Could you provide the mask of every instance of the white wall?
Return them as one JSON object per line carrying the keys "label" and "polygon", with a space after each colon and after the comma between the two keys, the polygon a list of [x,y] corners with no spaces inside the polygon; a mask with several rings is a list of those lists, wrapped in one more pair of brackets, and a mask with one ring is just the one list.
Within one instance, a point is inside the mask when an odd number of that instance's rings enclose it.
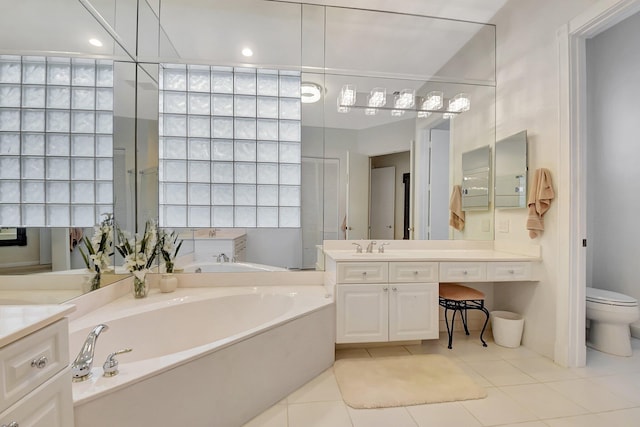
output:
{"label": "white wall", "polygon": [[588,201],[587,218],[587,285],[623,293],[640,299],[640,285],[636,272],[640,233],[636,218],[640,208],[640,198],[638,194],[640,178],[638,163],[640,156],[640,146],[637,142],[640,134],[640,105],[638,101],[640,97],[640,50],[637,45],[640,38],[640,12],[587,41],[587,114],[588,126],[587,159],[588,163],[587,192]]}
{"label": "white wall", "polygon": [[[559,59],[557,33],[558,29],[598,0],[520,0],[509,2],[498,12],[492,21],[497,27],[496,139],[498,140],[525,129],[528,135],[530,172],[541,166],[550,169],[552,177],[557,177],[560,170],[571,166],[559,162],[560,145],[569,141],[559,141]],[[566,289],[568,283],[558,283],[559,269],[565,266],[558,266],[560,242],[567,241],[569,230],[559,228],[558,206],[569,203],[569,182],[555,182],[556,197],[545,217],[545,232],[539,237],[531,241],[523,225],[526,220],[526,210],[496,210],[495,221],[505,219],[510,221],[510,233],[496,233],[495,239],[528,242],[540,245],[542,250],[541,280],[535,283],[514,285],[506,283],[494,285],[495,308],[514,311],[525,315],[524,345],[550,358],[554,358],[558,289]]]}

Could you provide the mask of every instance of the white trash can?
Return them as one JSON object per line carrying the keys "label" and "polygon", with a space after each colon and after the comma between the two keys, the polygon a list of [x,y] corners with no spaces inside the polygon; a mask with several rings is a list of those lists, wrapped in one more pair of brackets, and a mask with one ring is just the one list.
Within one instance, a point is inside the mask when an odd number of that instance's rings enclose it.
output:
{"label": "white trash can", "polygon": [[494,311],[490,313],[492,331],[495,343],[504,347],[515,348],[520,346],[524,324],[524,318],[520,315],[512,312],[504,311]]}

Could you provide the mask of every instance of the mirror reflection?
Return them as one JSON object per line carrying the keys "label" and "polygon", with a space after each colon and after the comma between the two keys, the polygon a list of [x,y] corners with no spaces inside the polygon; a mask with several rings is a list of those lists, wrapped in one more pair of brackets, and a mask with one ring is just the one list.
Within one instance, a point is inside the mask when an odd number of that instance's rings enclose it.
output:
{"label": "mirror reflection", "polygon": [[528,169],[527,156],[527,138],[526,131],[522,131],[513,135],[496,142],[495,153],[495,204],[496,208],[523,208],[527,206],[527,199],[526,195],[527,187],[527,173]]}
{"label": "mirror reflection", "polygon": [[[161,161],[167,148],[163,143],[165,123],[160,123],[160,85],[164,83],[163,64],[278,70],[297,74],[301,83],[311,83],[319,92],[319,101],[300,104],[299,141],[277,140],[277,144],[300,143],[299,161],[299,179],[298,226],[258,226],[257,208],[292,207],[254,204],[256,225],[219,223],[211,216],[214,180],[209,182],[209,223],[192,221],[199,218],[189,204],[172,201],[171,206],[185,206],[184,223],[166,223],[170,230],[175,229],[185,241],[180,253],[185,266],[198,261],[217,263],[226,259],[293,270],[315,268],[319,245],[326,239],[356,239],[383,236],[398,239],[492,239],[492,210],[469,213],[465,232],[453,232],[446,224],[449,194],[453,183],[462,182],[461,153],[494,143],[495,55],[494,26],[398,14],[261,0],[183,2],[168,0],[158,3],[141,2],[137,32],[128,24],[134,12],[115,0],[69,1],[46,2],[66,19],[46,21],[52,15],[23,8],[5,7],[0,48],[3,54],[31,55],[70,52],[79,57],[114,59],[113,179],[114,217],[124,230],[139,231],[148,219],[159,219],[164,216],[160,209],[169,193],[160,191]],[[86,33],[95,32],[107,41],[99,51],[70,35],[66,39],[52,34],[67,34],[55,22],[74,22]],[[53,242],[68,241],[68,230],[29,228],[30,235],[47,247],[47,234]],[[457,94],[466,94],[472,107],[461,114],[447,115],[449,103]],[[258,163],[281,166],[278,161],[257,162],[258,144],[267,141],[256,136],[256,182],[219,183],[254,187],[257,203],[259,185],[276,185],[258,182]],[[357,103],[341,110],[338,97],[345,84],[354,86]],[[234,154],[245,138],[210,136],[208,140],[210,157],[219,141],[230,141]],[[395,167],[393,184],[379,184],[379,169]],[[423,106],[430,92],[442,92],[443,107]],[[376,88],[384,88],[387,97],[384,107],[369,99]],[[396,96],[413,90],[413,106],[395,104]],[[382,185],[394,188],[391,204],[378,199]],[[69,269],[84,268],[80,254],[70,255]],[[397,46],[421,46],[409,54]],[[186,102],[193,90],[185,89],[185,109],[195,107]],[[168,181],[185,185],[188,199],[189,170],[185,181]],[[89,12],[92,8],[104,19],[99,23]],[[230,93],[236,96],[263,97],[257,94]],[[186,126],[185,147],[192,142]],[[243,56],[243,48],[250,48],[253,56]],[[394,206],[382,215],[381,205]],[[242,98],[237,98],[231,108],[239,107]],[[82,234],[91,235],[94,229],[87,227]],[[115,266],[122,266],[122,259],[115,258]],[[184,162],[192,162],[187,149]],[[48,260],[38,254],[37,263]],[[259,117],[256,106],[256,121],[271,117]],[[227,207],[245,207],[235,202]],[[208,157],[209,166],[218,159]],[[236,118],[247,119],[246,112]]]}

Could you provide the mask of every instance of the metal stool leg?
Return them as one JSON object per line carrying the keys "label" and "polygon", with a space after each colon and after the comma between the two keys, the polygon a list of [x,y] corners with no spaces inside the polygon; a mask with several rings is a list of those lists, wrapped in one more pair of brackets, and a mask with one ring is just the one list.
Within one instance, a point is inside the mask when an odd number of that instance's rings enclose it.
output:
{"label": "metal stool leg", "polygon": [[486,317],[480,336],[480,339],[483,344],[483,347],[487,347],[487,343],[484,341],[483,336],[484,333],[489,319],[489,312],[483,305],[478,308],[482,311],[483,311]]}
{"label": "metal stool leg", "polygon": [[467,336],[470,335],[467,324],[468,315],[467,312],[467,306],[466,301],[462,303],[463,307],[461,307],[461,316],[463,320],[463,324],[465,333]]}
{"label": "metal stool leg", "polygon": [[452,318],[451,327],[449,326],[448,317],[448,312],[449,308],[445,306],[445,312],[444,314],[448,337],[448,349],[452,349],[452,339],[453,327],[455,319],[456,310],[454,308]]}

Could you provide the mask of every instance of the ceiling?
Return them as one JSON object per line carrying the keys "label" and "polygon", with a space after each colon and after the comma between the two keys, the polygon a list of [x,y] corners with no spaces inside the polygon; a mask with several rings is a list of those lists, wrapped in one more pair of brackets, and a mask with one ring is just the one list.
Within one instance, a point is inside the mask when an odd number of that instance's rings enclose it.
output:
{"label": "ceiling", "polygon": [[[211,63],[213,57],[222,64],[302,68],[304,80],[315,81],[325,88],[326,103],[303,107],[303,116],[317,118],[313,125],[358,129],[382,124],[391,119],[381,114],[372,118],[359,114],[337,115],[334,108],[337,92],[344,83],[357,83],[358,92],[366,94],[375,86],[386,87],[389,94],[396,90],[420,87],[434,76],[453,55],[473,37],[488,27],[477,23],[489,22],[496,12],[507,0],[313,0],[313,4],[299,0],[257,2],[248,0],[148,0],[147,10],[140,24],[152,26],[146,32],[143,27],[140,34],[157,34],[151,19],[159,10],[162,25],[168,37],[161,39],[161,52],[170,52],[163,60],[180,62]],[[0,0],[0,50],[6,53],[63,54],[101,56],[127,60],[127,56],[82,6],[82,2],[92,5],[116,30],[122,41],[135,40],[135,22],[130,0]],[[487,72],[477,76],[459,75],[438,76],[446,82],[485,79]],[[246,45],[250,45],[256,54],[250,59],[240,56],[239,51]],[[102,48],[91,47],[86,41],[91,37],[97,37],[106,42]],[[326,16],[323,8],[316,5],[335,6],[365,10],[326,8]],[[381,14],[373,10],[399,12],[404,14]],[[313,73],[317,69],[328,69],[328,73]]]}

